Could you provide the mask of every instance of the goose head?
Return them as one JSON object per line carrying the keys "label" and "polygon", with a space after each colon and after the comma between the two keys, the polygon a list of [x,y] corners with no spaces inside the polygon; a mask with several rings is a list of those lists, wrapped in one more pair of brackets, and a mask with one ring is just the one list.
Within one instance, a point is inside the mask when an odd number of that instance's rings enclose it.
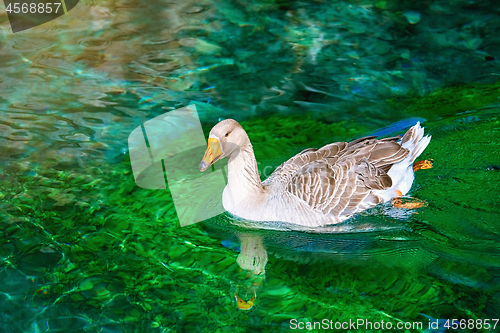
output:
{"label": "goose head", "polygon": [[215,125],[210,132],[208,142],[208,146],[204,156],[199,166],[200,171],[204,171],[211,165],[222,158],[229,157],[235,157],[239,152],[241,147],[249,142],[247,134],[241,125],[236,121],[232,119],[226,119]]}

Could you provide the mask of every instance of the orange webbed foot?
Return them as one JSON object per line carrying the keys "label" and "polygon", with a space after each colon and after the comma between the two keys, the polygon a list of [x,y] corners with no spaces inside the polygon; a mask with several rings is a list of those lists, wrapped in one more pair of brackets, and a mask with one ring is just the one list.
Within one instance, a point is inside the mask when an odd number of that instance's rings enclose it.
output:
{"label": "orange webbed foot", "polygon": [[391,203],[393,207],[398,208],[414,209],[418,208],[425,207],[428,205],[425,201],[419,199],[413,198],[404,198],[404,201],[402,197],[396,197],[392,199]]}
{"label": "orange webbed foot", "polygon": [[432,160],[433,162],[432,158],[431,160],[426,160],[418,161],[413,164],[413,171],[416,171],[422,169],[429,169],[433,167]]}

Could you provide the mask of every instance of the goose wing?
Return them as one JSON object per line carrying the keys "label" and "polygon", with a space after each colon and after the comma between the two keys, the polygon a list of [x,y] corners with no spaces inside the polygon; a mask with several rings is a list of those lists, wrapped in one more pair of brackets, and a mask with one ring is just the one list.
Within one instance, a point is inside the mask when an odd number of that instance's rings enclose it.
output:
{"label": "goose wing", "polygon": [[408,150],[402,147],[398,141],[400,136],[380,140],[370,137],[362,138],[349,143],[339,142],[327,145],[318,150],[310,149],[303,151],[278,167],[268,180],[274,186],[281,185],[283,190],[289,192],[305,202],[312,208],[327,215],[332,214],[336,216],[350,214],[356,211],[358,206],[364,201],[369,202],[369,206],[373,206],[381,202],[381,199],[372,194],[372,190],[383,190],[392,186],[392,180],[387,173],[391,166],[405,158],[408,154]]}

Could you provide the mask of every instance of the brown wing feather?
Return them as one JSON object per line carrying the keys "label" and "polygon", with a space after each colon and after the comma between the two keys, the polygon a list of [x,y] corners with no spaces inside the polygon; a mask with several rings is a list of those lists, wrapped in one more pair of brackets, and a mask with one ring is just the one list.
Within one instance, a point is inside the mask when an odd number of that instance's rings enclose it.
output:
{"label": "brown wing feather", "polygon": [[380,202],[371,192],[375,190],[385,189],[392,186],[392,180],[387,173],[392,165],[404,159],[408,154],[408,150],[402,147],[398,141],[400,136],[379,140],[369,137],[361,138],[350,143],[338,142],[327,145],[319,149],[306,149],[278,167],[265,183],[279,181],[284,185],[285,190],[303,200],[311,207],[325,214],[332,214],[336,216],[348,214],[355,212],[358,205],[371,195],[375,204]]}

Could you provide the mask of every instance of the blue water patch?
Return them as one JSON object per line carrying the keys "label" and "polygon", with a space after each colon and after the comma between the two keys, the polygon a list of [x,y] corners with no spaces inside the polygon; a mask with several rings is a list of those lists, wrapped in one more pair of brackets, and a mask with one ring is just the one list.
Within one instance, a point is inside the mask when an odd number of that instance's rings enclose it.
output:
{"label": "blue water patch", "polygon": [[385,136],[393,133],[397,134],[401,134],[414,125],[418,122],[422,123],[425,122],[425,118],[413,117],[411,118],[405,119],[392,124],[382,128],[371,135],[378,136]]}

